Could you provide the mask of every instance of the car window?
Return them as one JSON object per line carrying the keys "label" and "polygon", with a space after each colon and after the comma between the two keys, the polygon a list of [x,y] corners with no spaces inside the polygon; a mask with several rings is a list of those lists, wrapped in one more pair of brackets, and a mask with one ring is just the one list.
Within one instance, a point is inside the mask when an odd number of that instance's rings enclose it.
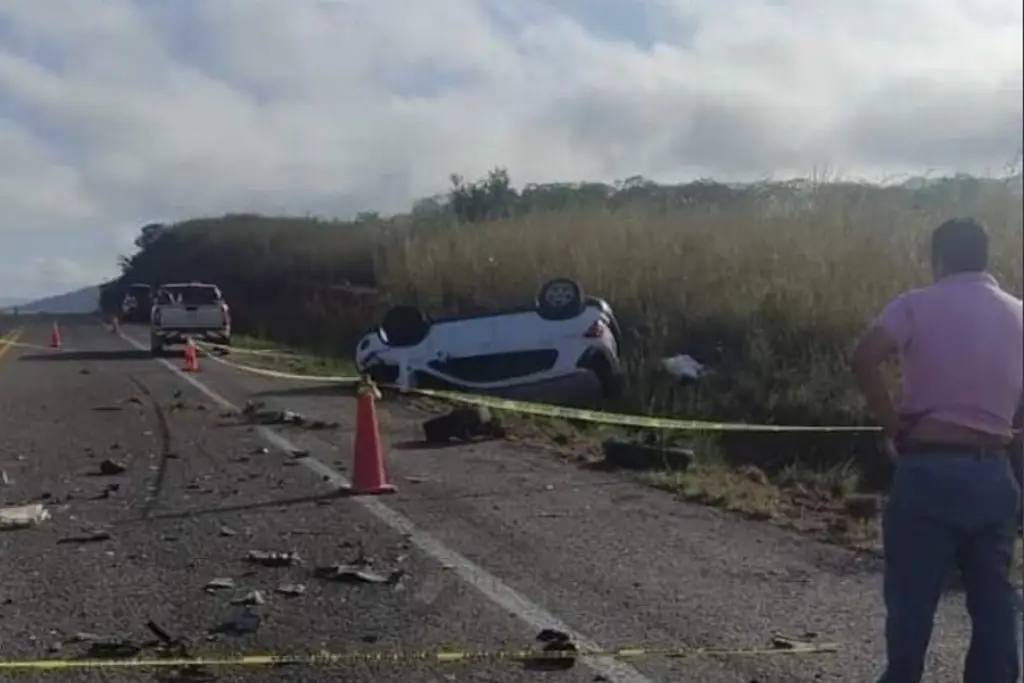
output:
{"label": "car window", "polygon": [[[172,303],[187,306],[196,306],[215,305],[221,301],[220,291],[215,287],[207,286],[182,286],[165,289],[161,291],[161,304]],[[164,294],[168,297],[166,302],[163,298]]]}

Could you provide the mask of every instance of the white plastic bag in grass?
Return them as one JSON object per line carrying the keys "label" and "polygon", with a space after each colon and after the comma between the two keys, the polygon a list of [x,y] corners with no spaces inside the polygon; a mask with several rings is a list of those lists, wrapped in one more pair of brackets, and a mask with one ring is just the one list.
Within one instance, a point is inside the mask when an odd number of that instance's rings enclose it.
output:
{"label": "white plastic bag in grass", "polygon": [[685,354],[681,354],[668,358],[662,359],[661,363],[666,372],[678,379],[697,379],[703,375],[706,370],[705,366],[690,356]]}

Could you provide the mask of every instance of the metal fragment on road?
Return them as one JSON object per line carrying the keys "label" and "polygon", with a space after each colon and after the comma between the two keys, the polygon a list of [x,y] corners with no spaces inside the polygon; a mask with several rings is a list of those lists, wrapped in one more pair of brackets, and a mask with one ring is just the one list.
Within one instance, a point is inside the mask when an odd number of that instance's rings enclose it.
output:
{"label": "metal fragment on road", "polygon": [[221,525],[219,529],[219,535],[223,537],[232,537],[237,535],[237,532],[233,529],[225,525]]}
{"label": "metal fragment on road", "polygon": [[235,587],[235,583],[233,579],[229,577],[220,577],[210,580],[203,588],[209,592],[225,589],[232,589]]}
{"label": "metal fragment on road", "polygon": [[266,600],[262,592],[255,590],[250,590],[240,595],[236,596],[231,600],[231,604],[236,605],[259,606],[264,605]]}
{"label": "metal fragment on road", "polygon": [[303,563],[296,551],[278,552],[251,550],[246,557],[249,562],[268,567],[279,567],[292,566]]}
{"label": "metal fragment on road", "polygon": [[18,530],[34,527],[51,518],[50,514],[43,504],[36,504],[22,506],[0,508],[0,531]]}
{"label": "metal fragment on road", "polygon": [[209,630],[210,634],[243,635],[254,633],[258,630],[262,622],[262,617],[247,607],[244,607],[235,613],[225,621]]}
{"label": "metal fragment on road", "polygon": [[393,582],[392,578],[368,569],[365,565],[352,565],[338,564],[316,568],[314,572],[315,577],[331,581],[362,583],[384,584]]}
{"label": "metal fragment on road", "polygon": [[96,529],[98,530],[84,530],[81,535],[65,537],[58,539],[57,544],[82,544],[95,543],[107,541],[112,539],[112,535],[106,530]]}
{"label": "metal fragment on road", "polygon": [[103,476],[113,476],[127,472],[127,467],[123,464],[111,459],[104,459],[99,466],[99,473]]}
{"label": "metal fragment on road", "polygon": [[279,593],[291,597],[297,597],[306,593],[306,586],[302,584],[285,583],[280,585],[275,590]]}

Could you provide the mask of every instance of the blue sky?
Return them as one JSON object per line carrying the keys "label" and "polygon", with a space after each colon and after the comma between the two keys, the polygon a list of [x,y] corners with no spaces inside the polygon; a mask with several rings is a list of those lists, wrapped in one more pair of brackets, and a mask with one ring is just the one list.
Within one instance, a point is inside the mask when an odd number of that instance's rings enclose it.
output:
{"label": "blue sky", "polygon": [[1001,172],[1021,147],[1022,14],[1020,4],[993,0],[574,0],[195,0],[0,0],[0,298],[42,296],[94,282],[115,272],[115,262],[143,223],[242,210],[348,216],[359,210],[401,210],[417,197],[443,190],[450,172],[473,177],[498,164],[506,165],[516,183],[646,176],[669,181],[703,176],[734,180],[805,175],[822,168],[847,176],[877,178],[908,173]]}

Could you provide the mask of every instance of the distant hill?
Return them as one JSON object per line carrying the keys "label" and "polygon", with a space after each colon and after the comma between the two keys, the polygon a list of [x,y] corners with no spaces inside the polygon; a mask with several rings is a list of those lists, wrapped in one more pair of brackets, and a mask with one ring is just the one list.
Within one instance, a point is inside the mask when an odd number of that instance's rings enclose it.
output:
{"label": "distant hill", "polygon": [[20,304],[3,304],[4,307],[18,306],[19,312],[27,314],[36,313],[68,314],[89,313],[97,311],[99,307],[99,288],[95,286],[89,286],[77,290]]}

